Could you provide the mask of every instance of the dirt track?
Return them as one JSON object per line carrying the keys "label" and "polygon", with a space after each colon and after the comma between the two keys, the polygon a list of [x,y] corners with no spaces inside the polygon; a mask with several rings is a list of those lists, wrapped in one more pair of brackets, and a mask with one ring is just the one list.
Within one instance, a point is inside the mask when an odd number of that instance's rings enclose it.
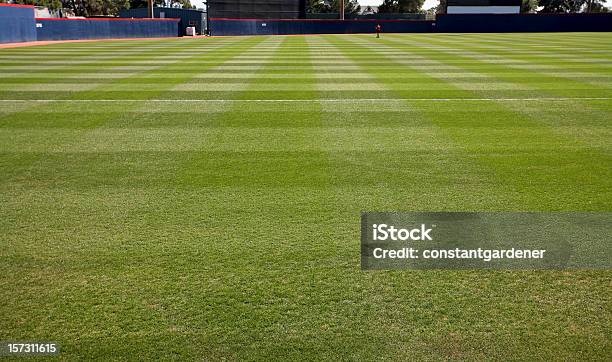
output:
{"label": "dirt track", "polygon": [[[16,43],[0,43],[0,49],[12,48],[32,46],[40,46],[45,45],[65,43],[86,42],[114,41],[141,40],[157,40],[180,39],[184,39],[179,37],[158,37],[156,38],[124,38],[102,39],[69,40],[49,41],[20,42]],[[198,36],[194,37],[183,37],[188,39],[193,38],[205,38],[205,36]]]}

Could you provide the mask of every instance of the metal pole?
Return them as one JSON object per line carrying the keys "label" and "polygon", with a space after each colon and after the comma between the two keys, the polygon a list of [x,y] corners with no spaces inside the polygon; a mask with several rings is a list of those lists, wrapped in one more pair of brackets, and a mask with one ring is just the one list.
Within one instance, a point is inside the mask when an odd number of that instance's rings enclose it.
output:
{"label": "metal pole", "polygon": [[345,0],[340,0],[340,10],[339,8],[340,16],[340,20],[345,20],[345,13],[344,15],[345,9]]}
{"label": "metal pole", "polygon": [[148,18],[154,18],[153,4],[153,0],[148,0],[147,3],[148,11],[148,15],[147,13]]}
{"label": "metal pole", "polygon": [[206,35],[211,35],[210,23],[209,16],[209,12],[208,14],[209,8],[208,9],[208,4],[207,0],[204,4],[206,11]]}

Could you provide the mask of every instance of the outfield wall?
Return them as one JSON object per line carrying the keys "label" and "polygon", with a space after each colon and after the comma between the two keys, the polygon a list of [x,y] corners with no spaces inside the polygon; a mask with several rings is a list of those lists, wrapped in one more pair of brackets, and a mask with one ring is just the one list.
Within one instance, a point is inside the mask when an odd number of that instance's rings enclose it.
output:
{"label": "outfield wall", "polygon": [[33,6],[8,4],[0,3],[0,43],[25,42],[36,40],[36,32]]}
{"label": "outfield wall", "polygon": [[[383,33],[428,33],[433,32],[456,33],[491,32],[612,32],[612,13],[601,13],[597,14],[453,14],[439,15],[436,21],[420,20],[396,20],[356,19],[343,21],[330,19],[238,19],[210,18],[211,35],[266,35],[374,33],[375,24],[381,24]],[[164,37],[176,37],[179,33],[179,19],[106,18],[92,19],[34,19],[34,7],[24,5],[0,4],[0,43],[57,40]]]}
{"label": "outfield wall", "polygon": [[141,19],[107,18],[73,19],[59,18],[35,18],[34,7],[25,5],[4,4],[0,2],[0,43],[7,43],[58,40],[99,39],[120,38],[176,37],[179,33],[179,19]]}
{"label": "outfield wall", "polygon": [[612,32],[612,13],[592,13],[590,14],[442,14],[437,16],[435,30],[437,32],[454,33],[521,32]]}
{"label": "outfield wall", "polygon": [[217,36],[240,35],[278,35],[301,34],[338,34],[361,33],[374,33],[376,24],[381,24],[383,32],[396,33],[406,33],[410,32],[419,33],[433,32],[433,21],[417,20],[382,20],[368,19],[346,20],[345,21],[325,19],[239,19],[211,18],[209,21],[209,27],[211,34]]}
{"label": "outfield wall", "polygon": [[243,19],[211,18],[209,26],[212,35],[272,35],[301,34],[329,34],[374,33],[375,24],[381,24],[383,33],[418,33],[439,32],[448,33],[499,32],[612,32],[612,13],[594,13],[592,14],[448,14],[438,15],[436,21],[418,20],[387,20],[365,19],[347,20],[343,21],[330,19]]}
{"label": "outfield wall", "polygon": [[36,18],[36,27],[37,41],[60,40],[97,39],[128,38],[169,37],[177,37],[178,33],[178,25],[179,19],[132,19],[114,18],[104,19],[100,18],[92,19],[41,18]]}

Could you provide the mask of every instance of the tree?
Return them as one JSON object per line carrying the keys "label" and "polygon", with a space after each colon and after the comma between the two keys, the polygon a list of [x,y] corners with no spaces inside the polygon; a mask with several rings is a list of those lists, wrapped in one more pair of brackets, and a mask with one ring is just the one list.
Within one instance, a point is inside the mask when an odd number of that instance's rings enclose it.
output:
{"label": "tree", "polygon": [[436,13],[439,14],[446,14],[446,4],[447,4],[446,0],[440,0],[438,5],[436,8]]}
{"label": "tree", "polygon": [[[340,0],[332,0],[327,4],[322,0],[309,0],[306,6],[306,13],[340,13]],[[357,0],[345,0],[345,8],[344,15],[355,15],[359,14],[360,6]]]}
{"label": "tree", "polygon": [[378,13],[415,13],[420,12],[422,7],[424,3],[424,0],[386,0],[379,6]]}
{"label": "tree", "polygon": [[583,6],[586,2],[586,0],[540,0],[539,5],[543,7],[540,13],[576,13],[580,11]]}
{"label": "tree", "polygon": [[[357,0],[345,0],[345,5],[344,14],[347,15],[355,15],[359,14],[360,8],[360,6]],[[331,0],[330,5],[331,3],[331,12],[335,13],[339,13],[340,11],[340,0]]]}
{"label": "tree", "polygon": [[585,12],[590,13],[597,13],[608,12],[611,10],[604,6],[606,0],[586,0],[586,6],[584,10]]}
{"label": "tree", "polygon": [[[182,8],[189,9],[196,8],[191,4],[190,0],[154,0],[153,2],[154,6],[159,7],[163,7]],[[130,8],[147,8],[147,0],[129,0]]]}
{"label": "tree", "polygon": [[594,13],[606,13],[611,12],[611,9],[607,7],[606,8],[603,4],[597,3],[595,3],[591,9],[591,12]]}
{"label": "tree", "polygon": [[326,3],[322,0],[308,0],[307,4],[306,5],[306,12],[309,13],[327,13],[331,12],[331,7],[325,4]]}
{"label": "tree", "polygon": [[120,9],[129,8],[129,0],[62,0],[63,8],[72,10],[76,16],[95,16],[99,15],[112,16],[117,15]]}
{"label": "tree", "polygon": [[538,4],[538,0],[523,0],[522,2],[521,9],[521,13],[535,13],[537,10]]}
{"label": "tree", "polygon": [[61,0],[17,0],[13,3],[27,5],[31,5],[45,7],[49,8],[51,10],[58,10],[62,8],[62,4]]}
{"label": "tree", "polygon": [[[15,0],[15,4],[21,4],[47,7],[51,10],[67,9],[71,11],[77,16],[83,16],[85,17],[102,15],[107,16],[116,16],[121,9],[135,8],[142,7],[147,7],[147,0]],[[161,6],[179,8],[194,8],[189,0],[154,0],[155,6]]]}
{"label": "tree", "polygon": [[191,4],[190,0],[164,0],[166,1],[162,1],[165,5],[167,7],[179,8],[188,9],[192,9],[196,7]]}

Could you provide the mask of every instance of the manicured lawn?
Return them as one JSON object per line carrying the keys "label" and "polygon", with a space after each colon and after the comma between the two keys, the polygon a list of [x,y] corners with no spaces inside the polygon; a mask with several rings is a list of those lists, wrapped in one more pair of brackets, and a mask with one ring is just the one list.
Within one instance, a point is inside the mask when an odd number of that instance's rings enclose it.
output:
{"label": "manicured lawn", "polygon": [[246,37],[74,43],[0,50],[0,340],[47,340],[59,342],[65,359],[306,359],[313,360],[416,359],[607,360],[612,353],[612,271],[361,271],[359,260],[360,211],[612,211],[612,33],[536,34],[384,34],[381,40],[370,35]]}

